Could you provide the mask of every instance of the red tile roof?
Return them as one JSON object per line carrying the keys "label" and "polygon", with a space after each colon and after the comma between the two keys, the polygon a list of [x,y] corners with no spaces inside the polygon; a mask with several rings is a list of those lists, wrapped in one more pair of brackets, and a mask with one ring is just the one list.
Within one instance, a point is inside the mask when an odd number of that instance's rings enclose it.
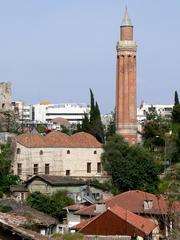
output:
{"label": "red tile roof", "polygon": [[[170,204],[169,205],[167,200],[162,195],[158,196],[145,192],[137,190],[131,190],[133,191],[128,191],[115,196],[105,201],[106,208],[116,206],[116,205],[123,208],[127,209],[132,212],[134,213],[143,214],[167,214],[171,211],[173,211],[180,212],[180,208],[178,203],[173,208]],[[94,216],[98,214],[95,212],[96,206],[95,204],[80,210],[76,212],[76,214],[83,215]],[[152,201],[152,208],[146,209],[145,211],[144,206],[144,201]]]}
{"label": "red tile roof", "polygon": [[139,236],[143,237],[147,236],[156,228],[156,224],[152,221],[137,215],[127,210],[117,206],[108,209],[103,213],[98,216],[87,221],[81,223],[73,227],[73,229],[80,229],[80,232],[90,235],[118,235],[135,236]]}
{"label": "red tile roof", "polygon": [[79,145],[82,147],[102,147],[102,144],[99,142],[97,140],[94,136],[88,133],[84,132],[79,132],[75,134],[74,133],[71,137],[71,140],[74,146],[79,147]]}
{"label": "red tile roof", "polygon": [[85,207],[87,206],[84,204],[72,204],[74,205],[70,205],[66,207],[64,207],[64,209],[68,209],[70,211],[77,211],[84,208]]}
{"label": "red tile roof", "polygon": [[54,131],[44,136],[39,135],[41,134],[33,134],[29,133],[18,135],[16,138],[17,142],[24,146],[29,148],[34,147],[38,147],[36,148],[43,147],[63,147],[82,148],[100,148],[103,146],[102,145],[95,137],[90,134],[83,132],[77,133],[73,135],[70,136],[61,132],[55,131]]}

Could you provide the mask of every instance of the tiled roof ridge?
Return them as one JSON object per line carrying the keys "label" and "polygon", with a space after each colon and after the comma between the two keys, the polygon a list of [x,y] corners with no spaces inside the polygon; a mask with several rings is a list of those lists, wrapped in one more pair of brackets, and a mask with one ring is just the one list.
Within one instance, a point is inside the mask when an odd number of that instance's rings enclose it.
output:
{"label": "tiled roof ridge", "polygon": [[[154,229],[156,226],[156,224],[152,221],[136,214],[130,211],[129,210],[116,205],[112,207],[107,209],[108,210],[122,219],[126,221],[130,224],[137,228],[141,231],[143,231],[147,233],[148,235],[150,232],[151,231],[147,231],[144,229],[142,230],[142,227],[139,226],[139,224],[135,224],[135,222],[131,219],[129,218],[134,217],[139,220],[140,220],[145,223],[154,225]],[[124,213],[127,214],[127,218],[126,219],[118,213],[118,209],[119,210],[126,212]]]}
{"label": "tiled roof ridge", "polygon": [[[124,192],[110,198],[104,201],[106,208],[115,206],[117,201],[121,201],[123,198],[124,195],[126,198],[126,195],[135,193],[139,193],[141,194],[139,195],[144,197],[140,200],[152,200],[154,204],[153,205],[153,212],[159,214],[166,213],[167,211],[167,205],[166,198],[162,195],[157,196],[157,195],[139,190],[131,190]],[[75,212],[77,214],[87,214],[88,210],[89,210],[94,212],[93,208],[95,207],[95,204],[94,204],[87,207],[85,207]],[[143,211],[138,208],[137,207],[137,212],[133,211],[130,212],[137,213],[142,212],[151,213],[152,211],[152,209],[147,210]],[[94,215],[93,212],[92,215]],[[118,199],[120,198],[121,200]],[[122,203],[122,205],[121,208],[123,205]]]}
{"label": "tiled roof ridge", "polygon": [[102,144],[92,135],[88,133],[84,132],[79,132],[74,134],[70,136],[64,133],[58,131],[54,131],[44,136],[37,134],[25,133],[21,134],[16,137],[17,142],[22,145],[29,148],[34,147],[45,147],[43,148],[50,147],[61,147],[80,148],[101,148]]}

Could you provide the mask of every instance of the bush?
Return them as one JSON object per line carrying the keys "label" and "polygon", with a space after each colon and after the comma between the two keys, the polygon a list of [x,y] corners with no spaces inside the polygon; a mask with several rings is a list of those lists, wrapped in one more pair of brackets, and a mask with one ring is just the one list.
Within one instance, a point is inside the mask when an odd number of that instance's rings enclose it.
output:
{"label": "bush", "polygon": [[0,212],[6,213],[11,211],[12,209],[13,208],[7,205],[0,205]]}
{"label": "bush", "polygon": [[80,233],[71,233],[61,234],[55,233],[57,234],[53,234],[51,238],[53,240],[83,240],[84,238],[84,236]]}
{"label": "bush", "polygon": [[34,192],[29,195],[27,199],[27,204],[31,206],[33,208],[37,210],[41,211],[54,217],[62,221],[66,214],[66,211],[63,209],[65,206],[73,204],[73,200],[69,197],[68,196],[66,191],[59,191],[57,192],[51,196],[45,195],[39,192]]}
{"label": "bush", "polygon": [[0,191],[0,198],[3,198],[3,193],[4,192]]}

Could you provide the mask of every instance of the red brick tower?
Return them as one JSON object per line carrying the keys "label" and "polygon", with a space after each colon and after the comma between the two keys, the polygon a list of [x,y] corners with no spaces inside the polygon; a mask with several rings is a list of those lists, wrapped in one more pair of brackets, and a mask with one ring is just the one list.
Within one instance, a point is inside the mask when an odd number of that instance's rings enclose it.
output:
{"label": "red brick tower", "polygon": [[136,52],[137,46],[135,41],[133,41],[133,26],[126,9],[124,18],[121,27],[121,35],[120,40],[117,44],[117,62],[116,85],[116,132],[124,137],[128,142],[132,144],[137,142],[137,127],[136,92]]}

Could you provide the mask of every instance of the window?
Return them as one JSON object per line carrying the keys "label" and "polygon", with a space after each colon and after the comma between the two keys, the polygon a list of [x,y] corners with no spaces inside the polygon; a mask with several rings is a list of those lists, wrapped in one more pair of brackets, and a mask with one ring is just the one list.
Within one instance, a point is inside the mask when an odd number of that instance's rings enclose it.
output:
{"label": "window", "polygon": [[95,149],[94,154],[97,154],[97,151]]}
{"label": "window", "polygon": [[17,166],[17,175],[22,175],[22,163],[18,163]]}
{"label": "window", "polygon": [[144,210],[147,210],[152,209],[153,205],[153,204],[152,200],[144,200]]}
{"label": "window", "polygon": [[34,164],[34,173],[35,175],[38,174],[38,164]]}
{"label": "window", "polygon": [[42,155],[43,155],[43,150],[40,150],[39,154]]}
{"label": "window", "polygon": [[5,107],[5,103],[2,104],[2,109],[6,108]]}
{"label": "window", "polygon": [[101,173],[101,169],[102,171],[101,166],[101,162],[98,162],[97,165],[97,172],[100,173]]}
{"label": "window", "polygon": [[66,176],[70,176],[70,170],[66,170]]}
{"label": "window", "polygon": [[70,150],[67,150],[67,154],[70,154]]}
{"label": "window", "polygon": [[19,148],[17,148],[17,154],[20,154],[21,153],[21,149]]}
{"label": "window", "polygon": [[48,175],[49,175],[49,164],[45,164],[45,174]]}
{"label": "window", "polygon": [[91,163],[89,161],[87,164],[87,173],[91,173]]}

